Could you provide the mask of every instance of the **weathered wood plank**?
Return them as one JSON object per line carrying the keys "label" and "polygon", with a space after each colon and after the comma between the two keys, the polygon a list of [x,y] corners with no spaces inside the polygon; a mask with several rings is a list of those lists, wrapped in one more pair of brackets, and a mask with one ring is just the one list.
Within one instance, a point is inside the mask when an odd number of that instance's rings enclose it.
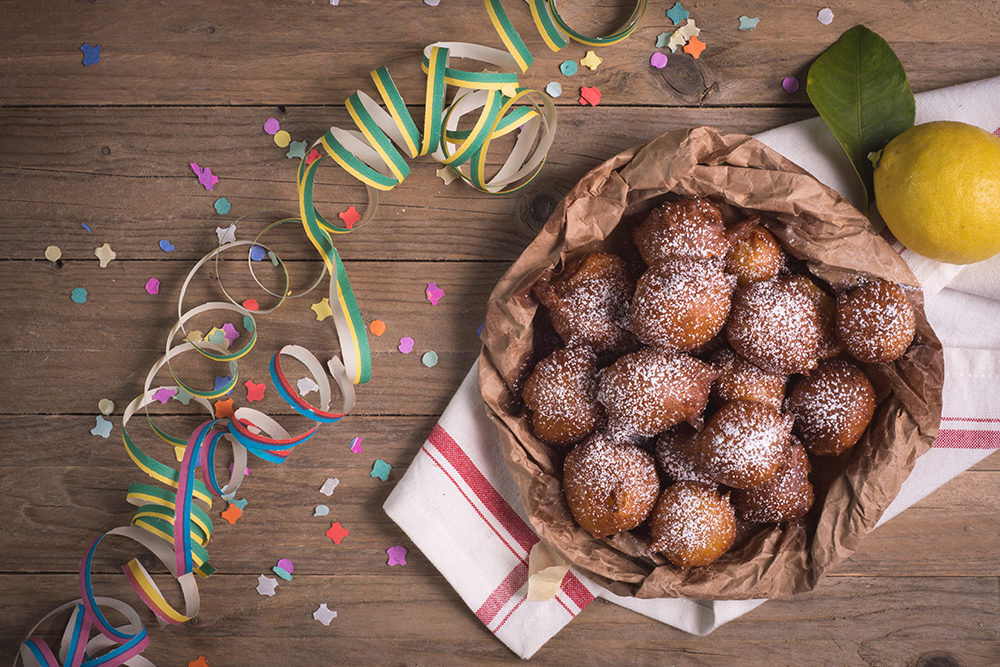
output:
{"label": "weathered wood plank", "polygon": [[[276,4],[261,0],[236,4],[156,1],[98,2],[75,5],[71,12],[55,1],[28,3],[6,0],[0,6],[6,19],[0,33],[5,53],[0,62],[3,104],[340,104],[358,87],[374,94],[368,71],[387,64],[406,100],[422,100],[424,79],[418,68],[422,47],[436,40],[461,40],[503,48],[480,3],[471,3],[461,11],[414,2],[387,6],[377,0],[352,0],[334,8],[323,0]],[[597,50],[605,61],[596,72],[584,71],[571,78],[559,76],[557,66],[563,59],[580,59],[587,48],[575,43],[558,53],[550,53],[534,30],[526,7],[520,2],[504,3],[537,60],[521,83],[541,90],[549,80],[561,80],[566,91],[558,102],[573,106],[579,85],[596,85],[603,91],[603,104],[683,105],[701,102],[718,105],[807,103],[804,90],[790,97],[779,85],[783,76],[794,75],[804,82],[808,64],[847,28],[861,22],[883,35],[896,50],[916,91],[997,75],[1000,65],[997,36],[1000,23],[989,3],[963,3],[957,12],[950,3],[866,2],[859,0],[838,3],[836,21],[828,27],[817,22],[815,6],[781,3],[757,8],[760,23],[754,32],[738,32],[738,17],[749,10],[744,4],[730,0],[690,8],[708,48],[697,62],[679,51],[661,73],[648,65],[656,36],[669,25],[660,6],[652,4],[635,35],[617,46]],[[702,86],[672,88],[666,79],[684,65],[693,66]],[[102,45],[101,63],[83,68],[79,46],[84,40]],[[561,3],[571,21],[594,11],[588,3]],[[604,6],[596,10],[611,20],[615,14]]]}

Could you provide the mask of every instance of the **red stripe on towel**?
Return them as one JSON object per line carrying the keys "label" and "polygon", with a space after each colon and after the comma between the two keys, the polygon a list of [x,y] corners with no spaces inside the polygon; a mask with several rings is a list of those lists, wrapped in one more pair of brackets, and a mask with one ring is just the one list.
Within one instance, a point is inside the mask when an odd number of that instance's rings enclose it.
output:
{"label": "red stripe on towel", "polygon": [[962,448],[988,450],[1000,448],[1000,431],[982,430],[940,430],[933,447],[948,448]]}
{"label": "red stripe on towel", "polygon": [[519,562],[514,568],[488,597],[476,612],[476,616],[487,626],[492,622],[500,611],[526,582],[528,573],[527,565]]}

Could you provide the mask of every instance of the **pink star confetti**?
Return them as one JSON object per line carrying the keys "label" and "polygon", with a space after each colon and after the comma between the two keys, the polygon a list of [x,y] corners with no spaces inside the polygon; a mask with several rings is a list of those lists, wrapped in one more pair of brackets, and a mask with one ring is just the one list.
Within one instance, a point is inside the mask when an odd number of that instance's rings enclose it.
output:
{"label": "pink star confetti", "polygon": [[244,383],[247,391],[247,401],[251,402],[263,400],[266,383],[257,384],[249,380]]}
{"label": "pink star confetti", "polygon": [[437,286],[435,282],[429,282],[427,286],[425,293],[427,300],[431,302],[432,305],[438,305],[439,301],[445,296],[445,292]]}
{"label": "pink star confetti", "polygon": [[581,88],[580,104],[585,105],[589,104],[592,106],[597,106],[601,100],[601,91],[596,87],[585,86]]}
{"label": "pink star confetti", "polygon": [[145,289],[149,295],[157,295],[159,291],[160,285],[160,281],[156,278],[150,278],[145,284]]}
{"label": "pink star confetti", "polygon": [[350,451],[353,453],[362,453],[362,437],[358,436],[353,438],[350,444]]}
{"label": "pink star confetti", "polygon": [[163,387],[154,392],[151,399],[161,402],[160,403],[164,405],[168,402],[167,401],[178,393],[177,388],[171,387]]}
{"label": "pink star confetti", "polygon": [[398,545],[387,548],[386,551],[388,555],[388,566],[394,566],[399,565],[403,566],[407,565],[406,559],[407,549],[402,546]]}
{"label": "pink star confetti", "polygon": [[214,187],[219,181],[218,177],[211,173],[211,169],[207,167],[203,168],[193,161],[189,166],[198,177],[199,183],[203,185],[207,190],[212,191]]}
{"label": "pink star confetti", "polygon": [[338,522],[334,522],[331,526],[331,528],[327,530],[325,534],[337,545],[341,544],[342,540],[349,535],[349,531]]}
{"label": "pink star confetti", "polygon": [[346,229],[352,229],[354,225],[361,219],[361,214],[356,210],[355,206],[352,205],[345,211],[337,215],[344,223]]}
{"label": "pink star confetti", "polygon": [[404,354],[408,354],[412,352],[414,347],[415,342],[413,338],[406,336],[401,338],[398,347],[399,351]]}
{"label": "pink star confetti", "polygon": [[325,626],[329,626],[332,621],[338,616],[337,612],[329,609],[326,603],[321,603],[316,611],[313,612],[313,618],[321,623]]}
{"label": "pink star confetti", "polygon": [[221,328],[225,336],[227,344],[231,345],[233,341],[240,337],[240,333],[236,329],[232,323],[225,323]]}

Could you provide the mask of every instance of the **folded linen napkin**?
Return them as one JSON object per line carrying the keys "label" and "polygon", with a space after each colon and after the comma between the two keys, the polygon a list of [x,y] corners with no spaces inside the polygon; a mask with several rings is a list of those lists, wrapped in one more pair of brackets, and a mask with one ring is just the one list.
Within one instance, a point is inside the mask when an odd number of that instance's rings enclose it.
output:
{"label": "folded linen napkin", "polygon": [[[527,601],[528,552],[539,539],[529,525],[500,451],[494,425],[486,416],[478,388],[478,368],[474,365],[407,471],[385,503],[383,508],[445,577],[486,627],[523,659],[531,656],[597,596],[693,634],[703,635],[763,603],[767,600],[707,601],[683,599],[645,600],[615,595],[571,568],[552,601]],[[965,268],[933,262],[896,246],[925,287],[925,311],[944,346],[945,374],[941,431],[933,448],[921,458],[879,523],[885,522],[1000,447],[1000,328],[1000,257]],[[857,196],[852,169],[839,146],[819,119],[811,119],[762,133],[758,138],[846,196]],[[1000,132],[1000,81],[999,77],[917,95],[917,121],[959,120]]]}

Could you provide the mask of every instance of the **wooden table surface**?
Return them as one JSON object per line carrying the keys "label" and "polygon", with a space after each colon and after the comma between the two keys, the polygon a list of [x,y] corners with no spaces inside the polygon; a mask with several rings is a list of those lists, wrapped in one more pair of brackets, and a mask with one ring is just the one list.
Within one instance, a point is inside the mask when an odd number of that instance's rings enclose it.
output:
{"label": "wooden table surface", "polygon": [[[10,658],[35,619],[78,595],[75,571],[87,547],[100,533],[130,521],[127,484],[144,479],[121,445],[121,414],[164,347],[184,275],[217,241],[216,228],[261,208],[296,209],[293,161],[261,129],[274,116],[295,140],[314,140],[331,124],[347,124],[343,100],[358,87],[374,94],[367,72],[386,63],[407,101],[423,100],[419,50],[435,40],[456,39],[500,47],[480,1],[352,0],[245,0],[241,2],[0,0],[0,301],[3,315],[0,339],[0,535],[0,655]],[[581,44],[550,54],[532,29],[524,2],[505,3],[537,59],[521,82],[534,88],[561,81],[559,130],[544,173],[523,192],[490,198],[458,183],[444,186],[431,162],[419,159],[406,183],[384,196],[375,221],[338,241],[365,317],[385,320],[387,334],[372,338],[374,380],[359,389],[356,412],[320,433],[279,466],[255,461],[243,490],[250,503],[236,526],[222,522],[217,499],[211,555],[219,573],[201,583],[202,614],[192,623],[160,630],[143,608],[153,641],[146,655],[161,665],[185,665],[202,654],[211,665],[516,662],[380,508],[476,357],[477,331],[491,286],[534,235],[554,204],[591,166],[667,130],[703,124],[750,134],[814,115],[803,89],[791,95],[780,87],[783,76],[804,78],[810,62],[846,29],[862,22],[889,40],[917,92],[1000,74],[1000,16],[995,2],[848,1],[831,4],[836,19],[827,27],[815,19],[822,2],[686,2],[708,48],[698,61],[676,53],[662,72],[648,65],[671,2],[652,1],[638,31],[621,45],[597,49],[602,66],[564,77],[557,64],[585,55]],[[598,600],[536,654],[538,663],[775,664],[996,664],[1000,658],[1000,456],[992,455],[878,530],[811,593],[768,603],[700,639]],[[337,347],[329,322],[318,323],[309,306],[323,295],[317,292],[260,319],[260,346],[240,366],[241,377],[264,382],[268,352],[288,343],[303,343],[325,360]],[[323,168],[317,197],[329,215],[363,201],[364,191],[339,169]],[[127,543],[100,551],[94,566],[97,594],[120,595],[141,607],[120,573]],[[296,229],[274,236],[297,281],[307,278],[319,263]],[[294,578],[269,599],[254,591],[257,579],[283,557],[295,562]],[[564,3],[568,17],[592,28],[616,15],[610,4]],[[156,411],[167,430],[191,428],[191,412],[174,401]],[[417,353],[434,348],[441,361],[432,369],[395,349],[401,335],[415,338]],[[101,397],[115,402],[111,438],[91,436]],[[219,297],[208,269],[193,282],[190,304]],[[239,222],[236,238],[249,239],[277,214],[259,213]],[[207,165],[221,179],[212,193],[200,187],[188,163]],[[236,262],[226,262],[235,295],[256,296]],[[598,86],[604,95],[597,109],[576,103],[580,85]],[[298,426],[270,387],[262,409]],[[410,549],[405,567],[387,567],[385,549],[398,543]],[[351,535],[336,547],[323,533],[333,519],[348,527]],[[322,600],[340,615],[328,628],[310,617]],[[80,44],[101,44],[101,62],[84,68]],[[136,432],[148,450],[169,458],[170,452],[139,425]],[[440,305],[430,306],[422,291],[431,280],[447,292]],[[393,465],[388,483],[369,477],[376,457]],[[101,269],[93,250],[107,242],[118,257]],[[736,30],[743,13],[761,18],[753,32]],[[317,491],[331,475],[341,483],[329,500]],[[183,370],[209,377],[218,368],[195,364]],[[219,196],[232,202],[228,216],[212,210]],[[62,249],[59,263],[42,256],[49,244]],[[87,288],[85,305],[69,299],[75,287]],[[150,276],[160,280],[159,295],[144,292]],[[312,517],[318,503],[331,505],[330,517]],[[350,453],[349,441],[363,437],[363,453]],[[174,244],[169,255],[157,246],[162,238]]]}

